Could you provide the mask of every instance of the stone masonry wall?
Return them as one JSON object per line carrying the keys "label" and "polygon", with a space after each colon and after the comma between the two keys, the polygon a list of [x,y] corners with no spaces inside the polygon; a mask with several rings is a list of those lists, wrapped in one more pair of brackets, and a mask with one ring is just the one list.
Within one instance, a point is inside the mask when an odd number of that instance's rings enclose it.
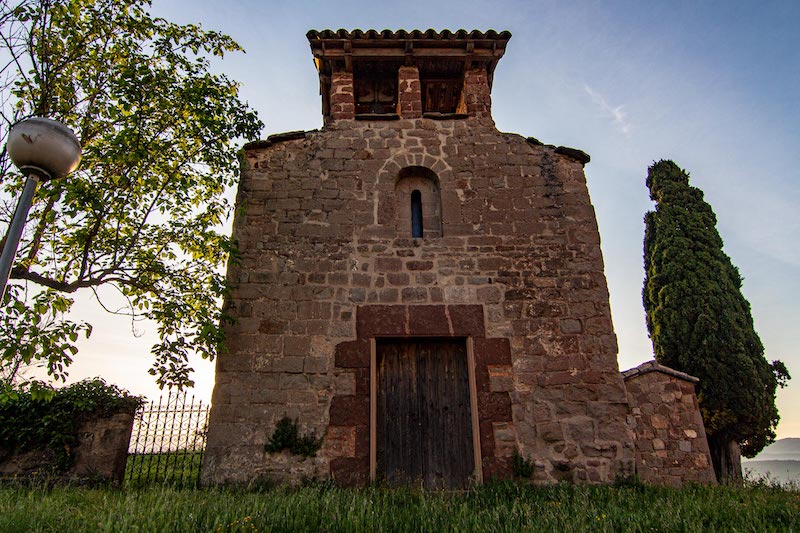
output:
{"label": "stone masonry wall", "polygon": [[703,423],[695,391],[696,378],[660,365],[653,360],[623,373],[632,414],[630,424],[636,434],[636,470],[641,480],[647,483],[680,486],[686,482],[712,483],[716,481]]}
{"label": "stone masonry wall", "polygon": [[[626,424],[628,401],[616,361],[617,345],[612,326],[597,227],[580,160],[569,152],[497,131],[491,119],[478,117],[458,120],[406,119],[379,122],[338,119],[320,131],[279,137],[249,146],[238,195],[234,234],[242,256],[228,268],[233,291],[226,306],[239,320],[227,328],[227,351],[219,356],[203,476],[206,483],[248,481],[261,477],[298,482],[301,476],[336,477],[342,482],[363,483],[369,437],[363,411],[369,376],[363,360],[365,343],[375,332],[361,322],[364,316],[391,318],[395,311],[408,316],[430,311],[432,324],[441,323],[440,314],[468,306],[480,311],[480,334],[469,333],[495,344],[478,388],[484,475],[509,476],[508,458],[515,449],[535,463],[534,480],[607,482],[633,471],[633,436]],[[410,167],[423,167],[435,173],[441,193],[442,237],[421,240],[398,234],[391,212],[398,175]],[[264,445],[282,416],[297,418],[302,431],[324,436],[323,449],[312,459],[264,453]],[[486,84],[484,80],[467,78],[466,83]],[[449,329],[438,334],[456,335]]]}
{"label": "stone masonry wall", "polygon": [[352,119],[355,113],[354,89],[354,85],[352,73],[344,72],[337,72],[332,75],[330,96],[331,114],[332,119],[336,120],[341,119]]}
{"label": "stone masonry wall", "polygon": [[422,108],[421,87],[418,68],[415,66],[405,66],[399,68],[398,77],[398,114],[404,118],[420,118],[422,115]]}
{"label": "stone masonry wall", "polygon": [[[78,428],[78,445],[73,449],[74,461],[72,468],[58,475],[67,478],[82,478],[103,479],[119,483],[123,481],[133,422],[134,413],[117,413],[108,418],[98,418],[87,421]],[[53,453],[48,449],[38,449],[22,453],[5,456],[0,449],[0,477],[19,477],[43,475],[51,471],[55,460]]]}
{"label": "stone masonry wall", "polygon": [[464,82],[465,86],[464,91],[466,110],[471,116],[482,117],[491,117],[491,90],[489,86],[487,73],[482,69],[474,69],[466,72]]}

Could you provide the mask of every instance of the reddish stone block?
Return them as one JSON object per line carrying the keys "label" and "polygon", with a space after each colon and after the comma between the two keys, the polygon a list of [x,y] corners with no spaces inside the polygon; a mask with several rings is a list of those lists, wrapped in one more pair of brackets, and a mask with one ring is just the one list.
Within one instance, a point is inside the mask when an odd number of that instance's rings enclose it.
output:
{"label": "reddish stone block", "polygon": [[324,437],[323,450],[333,457],[354,457],[356,453],[356,429],[351,426],[329,426]]}
{"label": "reddish stone block", "polygon": [[409,325],[408,334],[415,336],[450,336],[450,331],[449,324],[447,318],[444,305],[413,305],[408,308]]}
{"label": "reddish stone block", "polygon": [[354,104],[346,103],[348,104],[342,104],[332,105],[332,111],[331,115],[334,120],[343,120],[352,119],[355,115]]}
{"label": "reddish stone block", "polygon": [[564,372],[576,368],[582,367],[586,364],[581,355],[559,355],[557,356],[552,356],[545,359],[544,364],[544,370],[549,373]]}
{"label": "reddish stone block", "polygon": [[359,306],[357,310],[357,324],[356,328],[359,337],[363,339],[378,336],[406,335],[406,317],[407,307],[403,305],[376,305],[372,306]]}
{"label": "reddish stone block", "polygon": [[459,336],[485,337],[485,331],[483,305],[448,305],[447,310],[452,326],[453,335]]}
{"label": "reddish stone block", "polygon": [[582,380],[578,373],[574,373],[570,371],[563,371],[559,372],[551,372],[540,376],[540,381],[543,385],[547,386],[564,385],[580,383]]}
{"label": "reddish stone block", "polygon": [[370,441],[369,443],[370,433],[369,426],[365,425],[355,426],[355,456],[360,458],[369,457]]}
{"label": "reddish stone block", "polygon": [[583,329],[582,325],[580,320],[572,319],[562,319],[560,325],[561,332],[565,334],[575,334],[582,333]]}
{"label": "reddish stone block", "polygon": [[358,339],[360,340],[343,342],[337,345],[335,349],[335,366],[339,368],[369,368],[370,360],[370,345],[368,339]]}
{"label": "reddish stone block", "polygon": [[493,424],[492,420],[479,420],[479,439],[482,457],[493,457],[495,452],[495,443],[493,429]]}
{"label": "reddish stone block", "polygon": [[509,339],[503,338],[493,338],[475,337],[473,340],[473,346],[476,364],[485,365],[512,365],[510,345]]}
{"label": "reddish stone block", "polygon": [[408,261],[406,264],[406,268],[410,271],[425,271],[433,269],[433,261]]}
{"label": "reddish stone block", "polygon": [[478,404],[479,418],[481,421],[488,420],[495,422],[512,422],[511,401],[509,396],[506,392],[498,393],[482,393],[478,392]]}
{"label": "reddish stone block", "polygon": [[488,368],[486,364],[480,364],[476,362],[475,375],[477,392],[490,392],[490,382]]}
{"label": "reddish stone block", "polygon": [[259,333],[268,334],[281,334],[285,332],[286,326],[286,321],[268,318],[263,320],[262,320],[259,326]]}
{"label": "reddish stone block", "polygon": [[509,458],[487,457],[483,457],[482,462],[482,471],[484,482],[487,482],[493,480],[507,480],[513,478],[513,472]]}
{"label": "reddish stone block", "polygon": [[359,368],[354,372],[356,385],[356,395],[364,395],[368,396],[370,393],[369,385],[370,383],[370,370],[367,364],[367,368]]}
{"label": "reddish stone block", "polygon": [[376,272],[399,272],[402,268],[402,259],[396,258],[378,257],[375,261],[375,268]]}
{"label": "reddish stone block", "polygon": [[378,298],[380,302],[388,303],[392,303],[397,302],[399,297],[399,293],[398,289],[394,288],[384,288],[378,291],[379,298]]}
{"label": "reddish stone block", "polygon": [[511,366],[507,365],[493,365],[488,367],[490,392],[512,392],[514,388],[513,376]]}
{"label": "reddish stone block", "polygon": [[330,466],[331,476],[336,484],[340,486],[346,487],[365,486],[369,481],[369,458],[355,457],[357,458],[336,458],[330,461]]}
{"label": "reddish stone block", "polygon": [[401,300],[404,302],[423,302],[427,300],[428,293],[426,288],[422,287],[408,287],[402,289],[401,294]]}
{"label": "reddish stone block", "polygon": [[405,273],[387,273],[387,280],[390,285],[401,286],[405,286],[409,284],[410,280],[409,274]]}
{"label": "reddish stone block", "polygon": [[341,93],[332,95],[331,99],[331,103],[335,105],[338,104],[346,106],[348,103],[352,102],[353,98],[352,93],[348,94],[349,93]]}
{"label": "reddish stone block", "polygon": [[286,336],[284,339],[284,355],[291,356],[302,356],[310,354],[311,342],[311,338],[304,336]]}
{"label": "reddish stone block", "polygon": [[537,291],[533,289],[511,289],[506,291],[505,296],[506,301],[528,300],[534,297]]}
{"label": "reddish stone block", "polygon": [[369,424],[369,396],[358,395],[356,396],[335,396],[332,398],[329,415],[331,425],[342,426],[356,426]]}

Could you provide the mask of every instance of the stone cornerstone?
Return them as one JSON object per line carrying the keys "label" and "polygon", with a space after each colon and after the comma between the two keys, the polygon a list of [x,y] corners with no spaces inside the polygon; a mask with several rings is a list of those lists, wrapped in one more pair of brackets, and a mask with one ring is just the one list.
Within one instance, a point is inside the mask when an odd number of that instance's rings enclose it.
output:
{"label": "stone cornerstone", "polygon": [[[325,126],[322,130],[275,135],[245,147],[233,232],[240,254],[229,263],[228,276],[233,288],[225,308],[237,321],[227,327],[227,349],[218,357],[203,476],[204,483],[248,482],[264,478],[295,483],[305,477],[332,478],[339,484],[361,484],[393,474],[392,460],[424,477],[437,468],[394,451],[377,423],[391,411],[386,400],[396,397],[400,417],[420,425],[440,415],[414,403],[413,390],[462,380],[469,396],[452,402],[452,410],[464,410],[462,433],[474,460],[472,480],[511,477],[511,458],[516,452],[534,464],[533,480],[607,483],[634,472],[634,435],[627,423],[629,399],[620,373],[597,225],[582,166],[590,160],[585,153],[498,131],[492,121],[490,90],[494,70],[511,35],[507,32],[326,31],[307,34],[319,73]],[[300,433],[322,437],[322,445],[313,458],[264,451],[278,420],[286,416],[297,421]],[[423,370],[424,338],[463,344],[468,363],[462,379],[449,371]],[[381,347],[388,341],[400,344],[398,364]],[[424,446],[436,446],[436,435],[421,437]]]}

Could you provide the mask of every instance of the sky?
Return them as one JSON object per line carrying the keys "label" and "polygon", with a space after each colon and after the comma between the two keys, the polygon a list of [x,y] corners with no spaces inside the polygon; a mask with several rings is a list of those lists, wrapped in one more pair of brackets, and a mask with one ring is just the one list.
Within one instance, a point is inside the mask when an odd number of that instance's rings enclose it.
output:
{"label": "sky", "polygon": [[[509,30],[513,35],[493,77],[493,115],[499,130],[535,137],[545,143],[577,147],[593,157],[585,170],[600,229],[621,371],[653,358],[641,301],[643,216],[653,206],[644,183],[648,166],[659,159],[671,159],[691,173],[691,184],[700,188],[716,213],[726,252],[745,278],[743,288],[769,360],[782,359],[797,379],[777,394],[781,417],[777,437],[800,437],[800,301],[800,248],[797,244],[800,222],[800,171],[795,161],[800,143],[800,3],[795,0],[747,2],[536,1],[335,1],[154,0],[152,13],[180,23],[194,23],[229,34],[247,50],[214,63],[214,70],[241,82],[241,95],[266,123],[261,138],[273,133],[320,128],[322,121],[317,75],[305,34],[310,29],[450,29]],[[159,392],[148,371],[155,328],[152,324],[136,324],[108,317],[85,295],[79,295],[74,314],[96,325],[91,340],[82,343],[72,370],[72,380],[95,375],[153,399]],[[208,400],[213,386],[213,362],[195,361],[196,396]]]}

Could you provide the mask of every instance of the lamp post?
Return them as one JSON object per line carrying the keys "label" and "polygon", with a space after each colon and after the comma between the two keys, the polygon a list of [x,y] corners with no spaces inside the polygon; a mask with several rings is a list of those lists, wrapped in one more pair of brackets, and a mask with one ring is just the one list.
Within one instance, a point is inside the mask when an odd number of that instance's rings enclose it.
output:
{"label": "lamp post", "polygon": [[6,147],[11,160],[27,178],[26,183],[10,224],[0,259],[0,301],[3,298],[15,256],[36,188],[39,182],[65,177],[77,168],[81,155],[80,143],[74,133],[65,125],[57,121],[41,117],[33,117],[15,124],[10,130]]}

